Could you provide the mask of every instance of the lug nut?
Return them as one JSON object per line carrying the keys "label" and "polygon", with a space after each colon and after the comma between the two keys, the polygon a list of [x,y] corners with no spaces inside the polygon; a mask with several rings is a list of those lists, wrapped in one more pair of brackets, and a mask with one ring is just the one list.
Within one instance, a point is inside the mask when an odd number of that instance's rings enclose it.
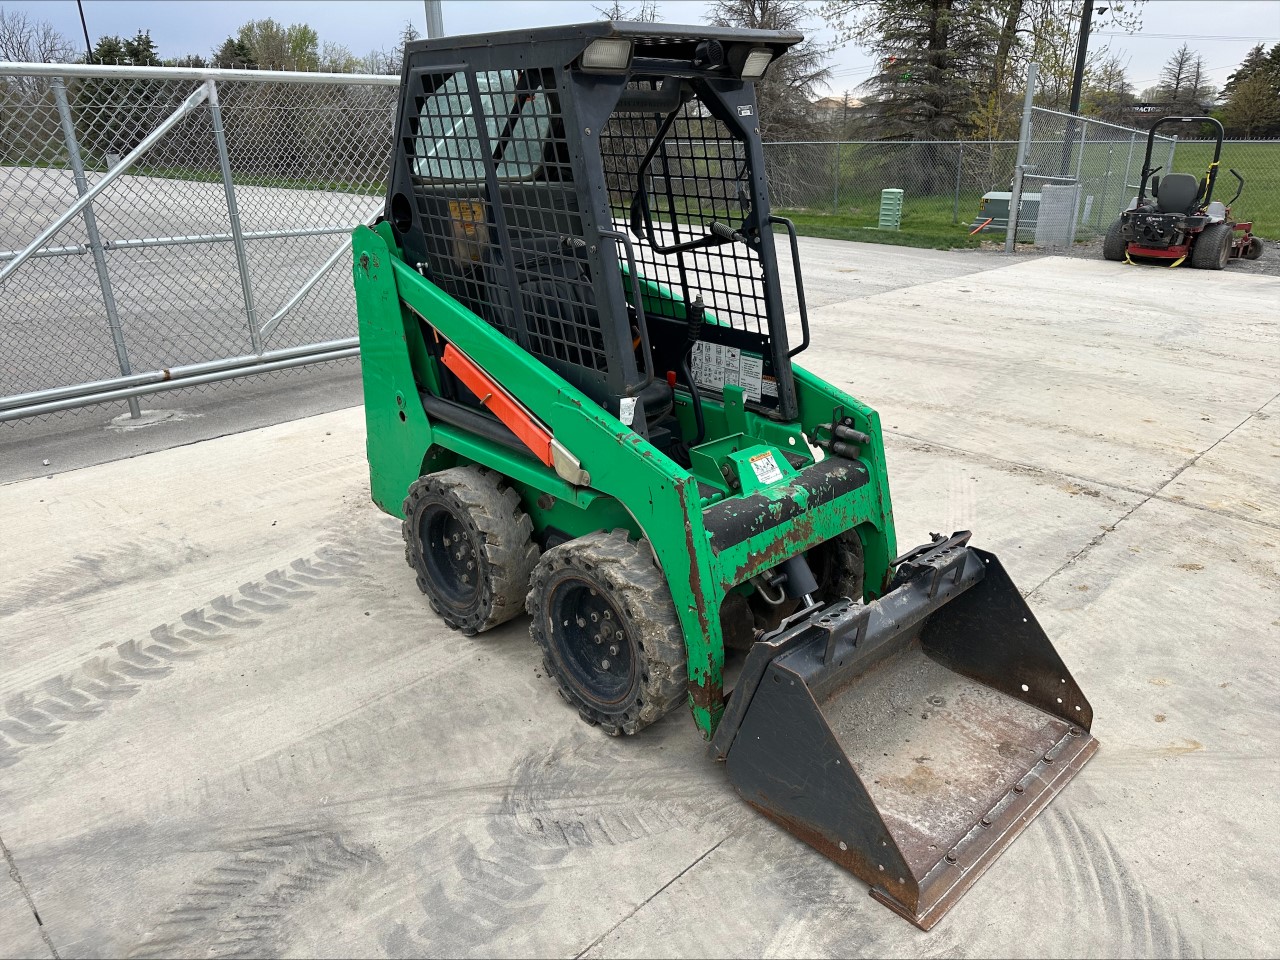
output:
{"label": "lug nut", "polygon": [[611,645],[609,648],[609,654],[616,657],[619,653],[619,647],[616,645]]}
{"label": "lug nut", "polygon": [[611,662],[607,659],[603,659],[601,663],[603,669],[608,670]]}

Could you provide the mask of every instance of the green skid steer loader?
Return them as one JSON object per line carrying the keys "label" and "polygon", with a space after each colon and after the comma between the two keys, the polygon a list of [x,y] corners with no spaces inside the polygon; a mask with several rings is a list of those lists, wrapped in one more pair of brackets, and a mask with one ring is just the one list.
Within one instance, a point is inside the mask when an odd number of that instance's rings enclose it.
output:
{"label": "green skid steer loader", "polygon": [[[684,702],[737,790],[752,805],[871,885],[873,897],[928,930],[1095,752],[1090,706],[995,556],[969,546],[967,531],[897,554],[880,424],[876,412],[792,362],[810,343],[795,228],[770,212],[753,86],[800,34],[602,22],[418,42],[407,46],[385,216],[352,237],[373,500],[403,522],[407,558],[432,608],[453,628],[477,634],[527,611],[549,675],[581,718],[611,734],[635,734]],[[775,241],[789,242],[799,309],[791,329],[785,315]],[[736,682],[725,685],[726,650]]]}

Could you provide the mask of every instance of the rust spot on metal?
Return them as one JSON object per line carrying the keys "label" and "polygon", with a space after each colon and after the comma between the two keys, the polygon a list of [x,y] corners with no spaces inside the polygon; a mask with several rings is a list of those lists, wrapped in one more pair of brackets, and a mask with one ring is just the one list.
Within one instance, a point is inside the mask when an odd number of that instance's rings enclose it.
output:
{"label": "rust spot on metal", "polygon": [[[685,525],[686,553],[690,561],[689,570],[690,585],[693,595],[703,599],[697,610],[698,623],[704,640],[708,642],[711,635],[711,626],[707,612],[709,604],[703,590],[703,577],[696,560],[700,553],[695,543],[692,524],[687,519]],[[688,680],[688,691],[695,707],[707,708],[713,716],[723,704],[723,685],[710,679],[713,672],[708,650],[708,662],[699,665],[703,670],[704,678],[701,682],[694,679],[694,672],[690,670]],[[676,487],[683,517],[692,518],[692,511],[687,491],[692,487],[696,492],[696,484],[686,483]]]}

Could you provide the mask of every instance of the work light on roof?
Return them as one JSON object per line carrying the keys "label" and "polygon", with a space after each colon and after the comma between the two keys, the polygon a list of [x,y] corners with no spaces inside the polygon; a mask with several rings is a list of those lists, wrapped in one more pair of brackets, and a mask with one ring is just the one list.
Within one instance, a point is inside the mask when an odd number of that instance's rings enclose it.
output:
{"label": "work light on roof", "polygon": [[772,59],[772,52],[767,48],[755,48],[748,53],[744,62],[740,75],[742,79],[751,80],[761,78]]}
{"label": "work light on roof", "polygon": [[622,71],[628,67],[631,56],[632,44],[630,40],[618,38],[599,38],[590,43],[583,52],[580,59],[582,69],[596,71]]}

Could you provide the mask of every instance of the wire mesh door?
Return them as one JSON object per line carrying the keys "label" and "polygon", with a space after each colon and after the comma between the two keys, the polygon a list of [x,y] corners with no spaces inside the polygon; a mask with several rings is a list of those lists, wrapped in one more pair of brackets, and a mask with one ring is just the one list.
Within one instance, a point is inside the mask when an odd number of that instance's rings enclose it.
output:
{"label": "wire mesh door", "polygon": [[[697,94],[666,114],[615,112],[601,134],[600,151],[611,210],[617,224],[635,237],[637,268],[648,291],[646,307],[661,370],[664,362],[675,363],[670,355],[662,357],[663,325],[684,326],[689,308],[700,298],[709,319],[692,349],[693,376],[699,387],[718,395],[726,384],[741,386],[748,401],[768,408],[779,404],[778,367],[785,366],[785,332],[776,344],[777,322],[770,324],[770,284],[776,284],[766,200],[753,166],[750,141],[715,114],[712,104]],[[659,79],[632,81],[630,90],[653,93],[660,89]]]}

